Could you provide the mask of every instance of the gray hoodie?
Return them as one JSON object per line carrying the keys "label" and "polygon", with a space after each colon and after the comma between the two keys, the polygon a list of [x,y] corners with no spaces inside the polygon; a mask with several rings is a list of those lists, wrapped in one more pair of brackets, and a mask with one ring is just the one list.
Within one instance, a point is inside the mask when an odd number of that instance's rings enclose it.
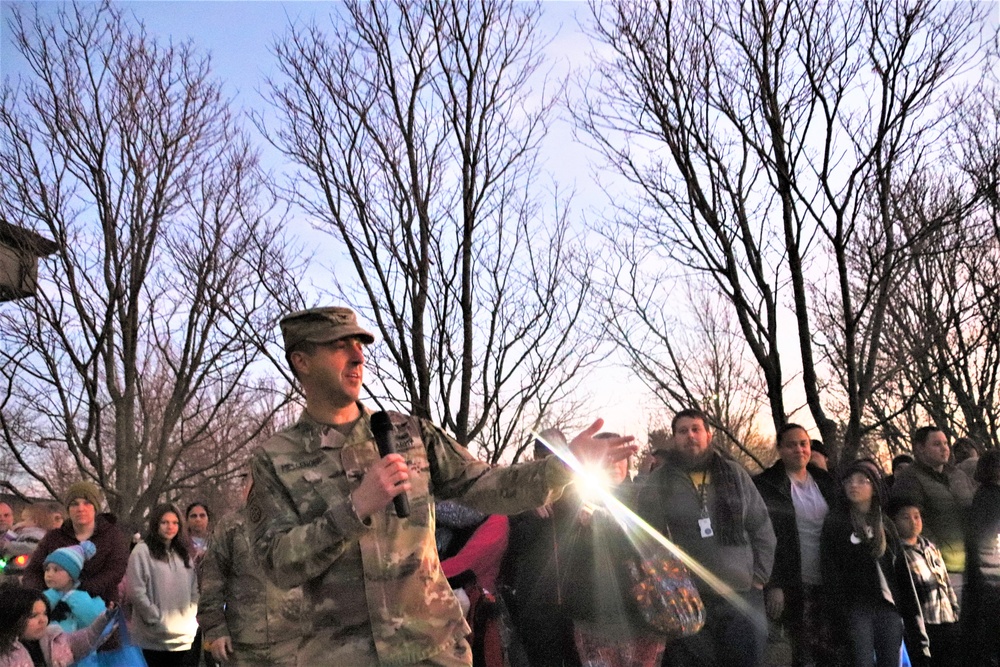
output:
{"label": "gray hoodie", "polygon": [[130,626],[135,644],[144,649],[162,651],[182,651],[191,647],[198,628],[196,617],[198,601],[198,588],[196,571],[193,567],[185,567],[182,558],[169,550],[167,562],[152,558],[146,543],[139,543],[130,555],[127,572],[127,596],[132,605],[131,621]]}

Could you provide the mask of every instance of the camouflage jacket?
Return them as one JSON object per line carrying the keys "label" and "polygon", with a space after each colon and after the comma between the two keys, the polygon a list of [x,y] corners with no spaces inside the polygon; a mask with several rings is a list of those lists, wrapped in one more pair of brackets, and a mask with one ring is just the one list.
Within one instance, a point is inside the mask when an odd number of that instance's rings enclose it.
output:
{"label": "camouflage jacket", "polygon": [[304,586],[304,614],[312,640],[328,641],[332,650],[350,643],[373,644],[381,665],[398,665],[419,662],[439,653],[470,632],[459,606],[441,570],[434,538],[434,500],[461,497],[464,504],[489,513],[515,513],[556,500],[571,479],[568,469],[555,458],[498,469],[481,462],[431,422],[390,412],[396,450],[405,457],[410,470],[409,519],[396,518],[392,503],[363,524],[350,506],[349,495],[360,483],[365,472],[379,457],[370,427],[370,411],[365,409],[347,437],[303,413],[297,424],[275,435],[252,457],[253,486],[248,506],[258,561],[282,587]]}
{"label": "camouflage jacket", "polygon": [[245,510],[241,510],[222,519],[216,527],[200,565],[201,589],[198,610],[198,623],[207,642],[227,635],[238,644],[271,644],[301,635],[300,619],[302,596],[300,587],[285,591],[269,581],[255,561],[251,547],[250,534],[245,518]]}

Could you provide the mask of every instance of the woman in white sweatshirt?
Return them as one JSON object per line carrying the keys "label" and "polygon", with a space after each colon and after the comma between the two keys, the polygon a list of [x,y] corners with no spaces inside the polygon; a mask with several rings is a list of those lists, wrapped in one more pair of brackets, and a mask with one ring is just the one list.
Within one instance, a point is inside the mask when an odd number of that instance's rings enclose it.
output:
{"label": "woman in white sweatshirt", "polygon": [[197,629],[196,617],[198,598],[197,580],[179,510],[172,504],[158,505],[152,512],[144,542],[137,545],[130,555],[126,579],[128,595],[132,604],[131,625],[134,642],[142,648],[149,667],[195,667],[198,662],[198,649],[192,646]]}

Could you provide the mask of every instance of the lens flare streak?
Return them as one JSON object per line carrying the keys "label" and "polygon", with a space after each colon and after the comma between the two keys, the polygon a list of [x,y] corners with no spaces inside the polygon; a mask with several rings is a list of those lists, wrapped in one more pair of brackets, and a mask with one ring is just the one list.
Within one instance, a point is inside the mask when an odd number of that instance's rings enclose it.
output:
{"label": "lens flare streak", "polygon": [[693,575],[702,580],[734,607],[749,617],[757,614],[738,593],[636,514],[613,495],[605,481],[593,471],[593,467],[580,461],[564,443],[551,442],[536,432],[533,436],[542,443],[574,472],[574,483],[583,486],[583,496],[591,500],[594,505],[602,504],[643,558],[651,557],[657,549],[647,540],[651,539],[681,560]]}

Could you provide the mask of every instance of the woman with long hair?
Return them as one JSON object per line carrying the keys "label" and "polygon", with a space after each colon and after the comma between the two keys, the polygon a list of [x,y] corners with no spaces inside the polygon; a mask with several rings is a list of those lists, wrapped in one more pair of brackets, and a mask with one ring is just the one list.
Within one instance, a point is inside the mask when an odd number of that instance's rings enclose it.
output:
{"label": "woman with long hair", "polygon": [[197,626],[196,618],[198,598],[197,578],[180,512],[173,504],[162,504],[152,510],[144,542],[135,547],[129,559],[127,578],[129,597],[132,603],[131,627],[136,644],[142,648],[149,667],[196,667],[199,656],[198,647],[193,647]]}
{"label": "woman with long hair", "polygon": [[821,537],[821,572],[837,627],[847,628],[839,634],[849,640],[849,664],[855,667],[898,667],[903,638],[914,665],[923,664],[929,655],[928,642],[919,603],[901,542],[892,523],[883,513],[884,493],[880,469],[871,460],[858,460],[847,466],[841,477],[842,495],[825,520]]}

